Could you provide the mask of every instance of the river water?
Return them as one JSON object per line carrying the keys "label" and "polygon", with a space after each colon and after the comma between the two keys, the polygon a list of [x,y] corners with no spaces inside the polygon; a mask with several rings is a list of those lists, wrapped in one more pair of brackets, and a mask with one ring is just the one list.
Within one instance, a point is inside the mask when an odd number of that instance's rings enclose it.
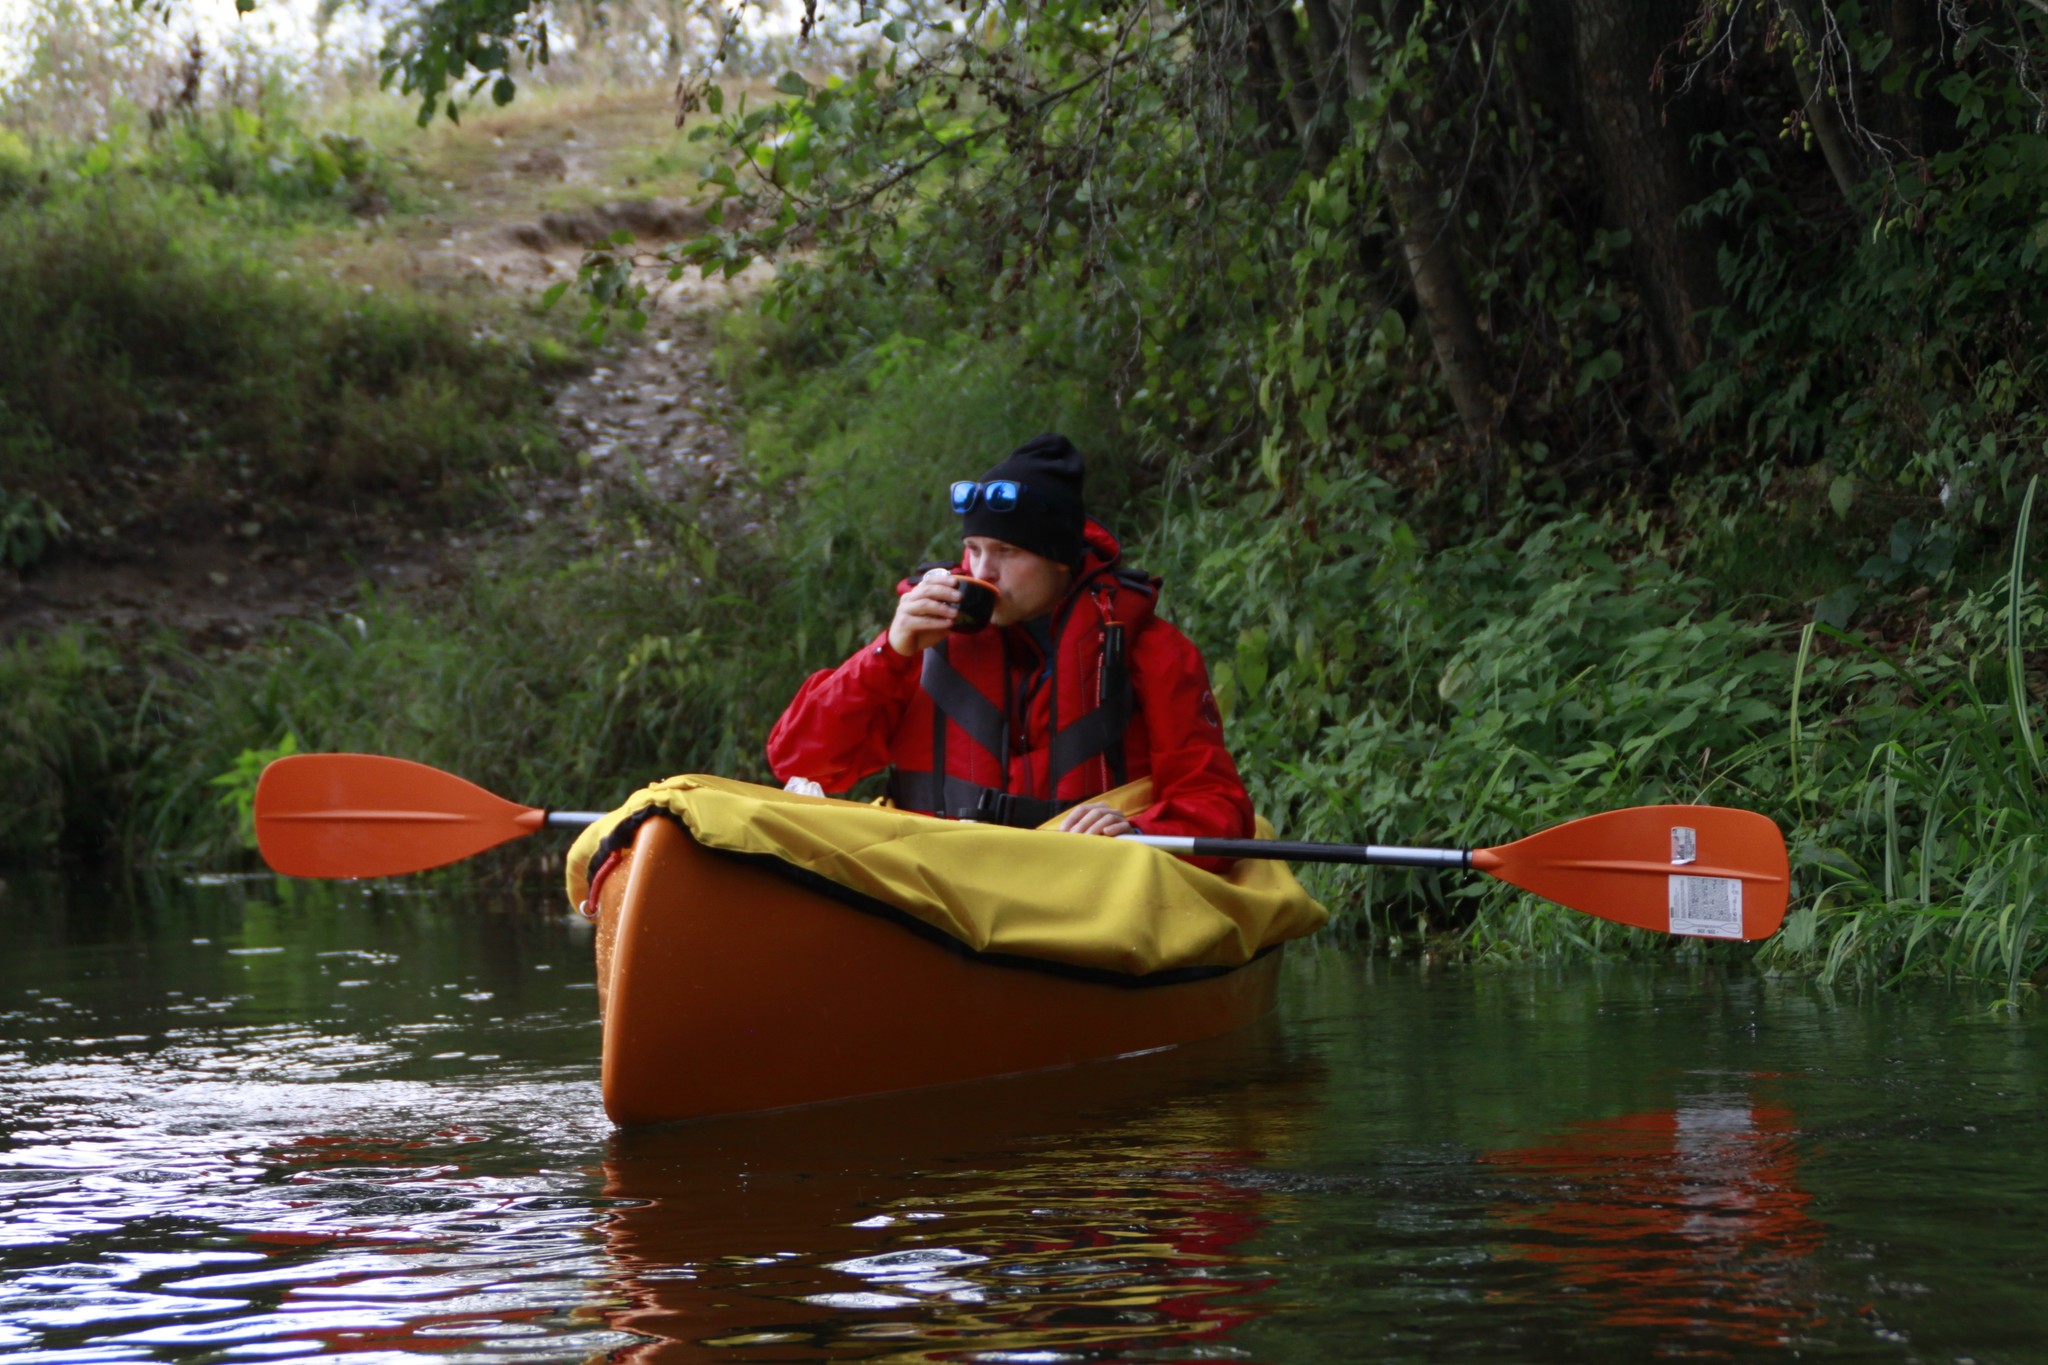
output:
{"label": "river water", "polygon": [[16,881],[0,905],[0,1356],[22,1361],[283,1360],[348,1353],[354,1360],[1512,1361],[1684,1358],[1990,1362],[2048,1360],[2048,1027],[1934,983],[1865,996],[1705,967],[1426,970],[1331,950],[1291,951],[1279,1012],[1235,1037],[1123,1062],[776,1115],[621,1134],[600,1112],[589,934],[542,895],[489,897],[262,880],[122,891]]}

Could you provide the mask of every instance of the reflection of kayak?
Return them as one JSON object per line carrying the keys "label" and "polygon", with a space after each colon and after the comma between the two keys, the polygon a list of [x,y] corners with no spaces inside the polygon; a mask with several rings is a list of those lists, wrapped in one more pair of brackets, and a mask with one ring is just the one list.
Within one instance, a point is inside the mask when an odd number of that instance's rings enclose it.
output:
{"label": "reflection of kayak", "polygon": [[1254,1240],[1271,1216],[1286,1218],[1291,1196],[1268,1191],[1257,1168],[1300,1143],[1320,1098],[1321,1067],[1278,1047],[1274,1030],[1257,1026],[1201,1044],[1118,1062],[708,1123],[618,1131],[601,1163],[610,1204],[600,1231],[612,1272],[602,1292],[607,1326],[645,1338],[609,1357],[638,1364],[734,1358],[746,1348],[792,1362],[870,1358],[877,1331],[887,1331],[891,1359],[1092,1357],[1123,1359],[1200,1349],[1258,1310],[1274,1271]]}
{"label": "reflection of kayak", "polygon": [[[675,819],[647,818],[606,869],[596,893],[598,980],[604,1022],[603,1095],[612,1120],[629,1125],[767,1109],[1064,1065],[1213,1037],[1255,1020],[1272,1005],[1280,960],[1277,944],[1241,963],[1131,974],[998,952],[980,952],[916,919],[832,890],[820,877],[796,878],[780,863],[706,847]],[[1030,881],[1040,870],[1019,867],[1013,875]],[[1126,849],[1133,857],[1160,858],[1153,850]]]}

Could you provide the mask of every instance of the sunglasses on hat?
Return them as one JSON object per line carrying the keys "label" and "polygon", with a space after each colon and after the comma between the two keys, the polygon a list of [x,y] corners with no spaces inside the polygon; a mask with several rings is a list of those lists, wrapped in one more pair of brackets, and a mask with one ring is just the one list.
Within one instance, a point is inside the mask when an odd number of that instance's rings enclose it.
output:
{"label": "sunglasses on hat", "polygon": [[957,481],[950,485],[951,504],[953,512],[963,515],[971,511],[979,504],[994,512],[1008,512],[1016,507],[1025,485],[1015,480],[1001,479],[984,482],[972,481]]}

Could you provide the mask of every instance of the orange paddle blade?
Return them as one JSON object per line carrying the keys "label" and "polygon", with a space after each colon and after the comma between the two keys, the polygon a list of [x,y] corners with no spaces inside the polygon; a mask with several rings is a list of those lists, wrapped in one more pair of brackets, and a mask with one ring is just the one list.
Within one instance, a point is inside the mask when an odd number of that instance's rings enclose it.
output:
{"label": "orange paddle blade", "polygon": [[1773,820],[1753,812],[1709,806],[1657,806],[1623,809],[1568,822],[1504,846],[1474,852],[1472,866],[1537,895],[1599,917],[1658,932],[1746,940],[1768,937],[1781,925],[1789,895],[1789,865],[1783,837]]}
{"label": "orange paddle blade", "polygon": [[274,871],[296,877],[345,878],[397,875],[451,863],[540,829],[545,812],[517,805],[449,773],[408,760],[364,754],[298,754],[272,761],[260,776],[253,804],[259,850]]}

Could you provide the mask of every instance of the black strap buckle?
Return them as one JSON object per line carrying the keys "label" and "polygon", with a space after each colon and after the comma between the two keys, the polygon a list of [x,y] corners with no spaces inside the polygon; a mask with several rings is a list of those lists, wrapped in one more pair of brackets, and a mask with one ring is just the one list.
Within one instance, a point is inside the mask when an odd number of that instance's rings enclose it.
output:
{"label": "black strap buckle", "polygon": [[973,807],[963,807],[956,818],[966,819],[1018,828],[1035,828],[1072,804],[982,788],[978,793]]}

